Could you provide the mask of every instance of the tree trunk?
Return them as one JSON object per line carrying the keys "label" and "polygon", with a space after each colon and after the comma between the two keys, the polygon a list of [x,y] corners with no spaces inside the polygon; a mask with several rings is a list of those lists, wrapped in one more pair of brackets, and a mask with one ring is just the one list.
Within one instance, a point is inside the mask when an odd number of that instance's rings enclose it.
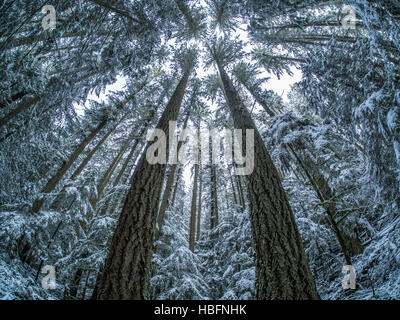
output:
{"label": "tree trunk", "polygon": [[[126,198],[111,244],[97,291],[93,298],[98,300],[109,299],[116,300],[135,299],[146,299],[150,298],[149,285],[151,270],[151,262],[153,247],[158,206],[160,197],[161,189],[165,174],[166,164],[157,164],[151,165],[146,159],[147,151],[149,147],[148,144],[140,159],[131,182],[131,188]],[[169,121],[176,121],[182,102],[189,76],[191,71],[187,70],[182,78],[170,100],[156,128],[164,132],[169,141]],[[168,145],[167,147],[167,159],[168,157]]]}
{"label": "tree trunk", "polygon": [[[198,204],[197,223],[197,228],[196,241],[200,241],[201,223],[202,204],[202,175],[201,162],[200,160],[199,169],[199,183],[200,181],[199,188]],[[201,156],[199,156],[199,159],[201,159]]]}
{"label": "tree trunk", "polygon": [[[306,175],[311,185],[316,193],[319,200],[323,203],[333,198],[333,194],[327,182],[323,176],[315,166],[311,164],[311,159],[308,161],[303,161],[295,151],[293,147],[289,144],[289,148],[302,168]],[[337,211],[334,204],[328,204],[323,206],[326,212],[332,229],[339,243],[345,258],[347,265],[352,265],[351,254],[348,249],[346,238],[347,238],[345,234],[341,231],[336,221],[335,216]]]}
{"label": "tree trunk", "polygon": [[25,99],[17,104],[17,106],[6,115],[2,118],[0,120],[0,128],[5,125],[12,119],[17,116],[25,110],[27,109],[31,106],[39,101],[41,97],[39,96],[34,96]]}
{"label": "tree trunk", "polygon": [[280,182],[280,178],[261,137],[248,111],[242,102],[230,79],[219,61],[216,61],[223,85],[225,96],[234,122],[235,128],[243,130],[242,153],[246,154],[246,129],[254,130],[254,171],[246,177],[253,237],[255,242],[256,284],[257,299],[265,300],[283,300],[320,299],[311,273],[298,229],[285,192]]}
{"label": "tree trunk", "polygon": [[176,176],[175,187],[174,185],[174,190],[172,198],[170,207],[172,208],[174,207],[176,198],[177,192],[181,178],[182,171],[182,167],[179,167],[178,172]]}
{"label": "tree trunk", "polygon": [[236,190],[234,184],[233,178],[231,174],[230,177],[231,186],[233,193],[234,203],[237,205],[239,205],[237,197]]}
{"label": "tree trunk", "polygon": [[191,213],[189,227],[189,248],[193,253],[194,251],[195,246],[196,224],[196,214],[197,210],[196,206],[197,202],[198,177],[199,173],[199,167],[198,163],[195,163],[194,166],[195,171],[194,178],[193,189],[192,194]]}
{"label": "tree trunk", "polygon": [[[193,253],[194,251],[195,246],[196,230],[196,220],[197,206],[196,208],[197,202],[198,185],[199,169],[199,155],[198,151],[199,149],[198,147],[195,157],[197,157],[193,160],[195,161],[194,166],[195,172],[194,177],[193,190],[192,197],[191,212],[189,228],[189,248]],[[199,145],[200,142],[200,126],[199,124],[197,136],[197,141]]]}
{"label": "tree trunk", "polygon": [[[41,191],[42,194],[50,193],[55,189],[57,185],[71,167],[87,146],[107,124],[107,120],[104,120],[98,124],[98,125],[80,144],[71,155],[67,161],[63,163],[63,164],[51,179],[47,183]],[[34,201],[31,212],[36,213],[42,208],[44,202],[44,198],[38,199]],[[135,94],[132,94],[116,107],[121,110],[127,104],[134,98]]]}
{"label": "tree trunk", "polygon": [[[160,207],[158,215],[158,234],[156,238],[158,238],[163,226],[164,221],[165,213],[167,209],[175,177],[176,170],[177,168],[177,164],[174,164],[170,166],[170,170],[168,176],[165,188]],[[190,113],[188,112],[184,122],[183,129],[184,131],[187,127],[187,124],[189,119]],[[180,139],[178,143],[177,148],[178,156],[180,151],[183,144],[183,141]]]}
{"label": "tree trunk", "polygon": [[124,144],[118,154],[117,154],[107,170],[102,177],[99,182],[97,186],[97,193],[96,197],[92,198],[89,200],[91,205],[93,209],[95,209],[96,205],[101,198],[105,189],[113,174],[116,168],[121,160],[129,145],[128,143],[124,143]]}
{"label": "tree trunk", "polygon": [[71,288],[69,293],[71,298],[75,300],[77,299],[77,296],[83,272],[83,270],[82,269],[78,269],[75,274],[74,278],[72,282]]}
{"label": "tree trunk", "polygon": [[241,82],[244,86],[250,93],[257,102],[258,104],[262,106],[265,111],[267,112],[270,117],[274,117],[278,114],[277,113],[274,109],[273,111],[273,107],[268,106],[265,102],[260,96],[254,88],[252,88],[246,83],[242,81]]}
{"label": "tree trunk", "polygon": [[114,131],[126,118],[126,116],[124,116],[121,120],[116,123],[103,137],[94,148],[93,148],[82,162],[79,167],[75,170],[73,174],[71,175],[70,180],[75,180],[80,174],[95,154]]}
{"label": "tree trunk", "polygon": [[[97,144],[89,153],[79,166],[70,177],[70,180],[75,180],[81,173],[92,158],[94,155],[100,148],[112,133],[125,118],[124,116],[116,125],[109,130]],[[63,197],[62,194],[59,194],[50,206],[51,211],[52,210],[56,210],[58,207]],[[64,191],[67,186],[63,186],[63,191]]]}
{"label": "tree trunk", "polygon": [[218,204],[217,183],[217,178],[216,167],[212,159],[212,148],[211,150],[212,142],[212,138],[210,134],[209,138],[210,158],[211,162],[210,167],[211,192],[210,218],[210,228],[213,229],[217,226],[219,222],[218,211]]}
{"label": "tree trunk", "polygon": [[[63,163],[63,164],[59,169],[47,183],[40,193],[49,193],[53,191],[56,187],[59,182],[64,176],[65,174],[70,168],[86,147],[95,137],[101,130],[106,125],[107,121],[104,120],[84,139],[71,155],[67,161]],[[32,206],[32,212],[37,214],[42,207],[44,202],[44,198],[37,198],[34,202]]]}
{"label": "tree trunk", "polygon": [[241,199],[241,200],[243,211],[246,207],[246,203],[243,189],[241,177],[239,176],[235,177],[237,178],[237,182],[239,190],[239,192]]}

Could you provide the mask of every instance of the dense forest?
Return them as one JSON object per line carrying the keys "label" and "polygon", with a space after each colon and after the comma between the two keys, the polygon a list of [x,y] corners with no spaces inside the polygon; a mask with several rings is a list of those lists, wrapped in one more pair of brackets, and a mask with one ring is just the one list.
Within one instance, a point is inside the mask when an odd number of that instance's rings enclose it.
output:
{"label": "dense forest", "polygon": [[[0,299],[103,300],[109,299],[194,300],[319,300],[400,299],[400,2],[396,0],[345,0],[341,1],[301,0],[2,0],[0,8]],[[244,162],[236,161],[238,155],[247,155]]]}

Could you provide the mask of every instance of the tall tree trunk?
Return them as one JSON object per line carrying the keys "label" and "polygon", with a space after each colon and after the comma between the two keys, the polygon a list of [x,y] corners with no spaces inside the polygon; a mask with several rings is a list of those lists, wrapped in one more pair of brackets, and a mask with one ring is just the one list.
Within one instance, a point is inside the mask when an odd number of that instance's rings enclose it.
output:
{"label": "tall tree trunk", "polygon": [[[193,253],[195,248],[196,228],[197,198],[198,188],[199,166],[199,154],[198,152],[199,148],[197,148],[195,157],[194,162],[195,160],[194,167],[194,179],[192,195],[191,212],[189,227],[189,248]],[[198,145],[200,141],[200,126],[198,128],[197,139]]]}
{"label": "tall tree trunk", "polygon": [[88,154],[79,166],[73,173],[70,178],[70,180],[75,180],[82,172],[94,155],[100,148],[115,130],[126,118],[126,116],[124,116],[109,130],[97,144]]}
{"label": "tall tree trunk", "polygon": [[[172,164],[169,171],[167,180],[164,192],[160,206],[157,222],[158,222],[158,230],[156,238],[158,238],[162,229],[166,210],[167,210],[168,204],[172,190],[173,184],[175,179],[175,175],[177,167],[177,164]],[[184,131],[187,127],[188,122],[190,114],[189,112],[188,112],[185,119],[183,127]],[[178,156],[180,151],[183,144],[183,140],[182,142],[180,138],[177,147]]]}
{"label": "tall tree trunk", "polygon": [[[128,169],[124,170],[126,171],[124,175],[120,178],[122,180],[121,184],[124,185],[128,184],[129,181],[132,175],[132,172],[135,167],[135,162],[136,164],[137,159],[142,153],[143,146],[141,144],[138,150],[135,154]],[[122,192],[120,196],[114,198],[113,200],[114,200],[109,210],[107,207],[107,212],[112,213],[116,211],[122,209],[123,208],[119,208],[123,202],[127,194],[127,192]],[[102,212],[101,215],[106,213]]]}
{"label": "tall tree trunk", "polygon": [[6,115],[0,119],[0,128],[5,125],[12,119],[17,116],[25,110],[39,101],[41,97],[36,95],[36,96],[29,97],[18,103],[15,108],[14,108]]}
{"label": "tall tree trunk", "polygon": [[257,103],[263,107],[263,109],[267,112],[270,117],[273,117],[277,115],[277,111],[271,106],[268,106],[258,93],[256,89],[250,86],[245,82],[241,81],[241,79],[239,79],[243,85],[250,93],[257,102]]}
{"label": "tall tree trunk", "polygon": [[200,239],[201,227],[201,222],[202,204],[202,182],[203,184],[202,177],[201,156],[201,155],[200,153],[199,160],[200,158],[199,169],[199,188],[198,203],[197,224],[197,228],[196,241],[199,241]]}
{"label": "tall tree trunk", "polygon": [[[323,176],[315,166],[311,163],[311,159],[308,161],[303,161],[290,144],[289,148],[302,168],[306,175],[311,185],[316,193],[319,200],[323,203],[332,199],[333,197],[333,193],[330,188],[327,182]],[[351,254],[348,248],[346,241],[346,235],[341,231],[339,226],[336,222],[335,217],[337,211],[335,205],[330,203],[324,205],[324,208],[327,214],[329,222],[336,237],[339,243],[347,265],[352,265]]]}
{"label": "tall tree trunk", "polygon": [[[132,159],[134,155],[138,145],[140,141],[139,139],[136,139],[134,144],[130,152],[126,158],[113,184],[114,189],[119,183],[122,176],[126,171],[126,169],[128,165]],[[110,198],[105,204],[101,210],[100,215],[101,216],[105,215],[109,207],[110,203]]]}
{"label": "tall tree trunk", "polygon": [[[142,155],[131,180],[131,188],[126,198],[111,244],[97,291],[93,298],[98,300],[109,299],[146,299],[150,298],[149,287],[149,277],[151,273],[151,261],[156,225],[157,212],[160,196],[162,183],[165,175],[166,164],[157,164],[151,165],[146,158],[148,145]],[[169,141],[169,121],[176,121],[178,116],[191,70],[187,70],[183,76],[168,104],[156,128],[164,132]],[[167,147],[167,159],[168,157],[168,145]]]}
{"label": "tall tree trunk", "polygon": [[212,156],[212,138],[210,134],[209,139],[209,144],[210,152],[209,150],[210,158],[211,162],[210,167],[211,196],[210,215],[210,228],[213,229],[219,224],[218,207],[217,181],[216,165],[213,163]]}
{"label": "tall tree trunk", "polygon": [[242,207],[243,211],[246,207],[246,203],[243,189],[242,185],[242,181],[240,176],[236,176],[236,179],[238,187],[241,200]]}
{"label": "tall tree trunk", "polygon": [[[101,130],[106,125],[107,121],[104,120],[84,139],[71,155],[67,161],[63,163],[63,164],[47,183],[41,191],[42,194],[46,194],[52,192],[56,187],[59,182],[64,176],[65,174],[70,168],[86,147],[95,137]],[[34,202],[32,206],[32,213],[38,213],[44,203],[44,198],[37,198]]]}
{"label": "tall tree trunk", "polygon": [[119,152],[115,157],[109,167],[100,180],[97,186],[97,195],[89,200],[93,209],[95,209],[96,205],[101,198],[105,189],[109,182],[116,168],[121,160],[129,145],[128,143],[124,143]]}
{"label": "tall tree trunk", "polygon": [[235,182],[238,193],[238,197],[240,206],[242,211],[245,209],[245,205],[244,196],[240,181],[240,176],[237,175],[236,170],[236,164],[234,164],[233,169],[235,176],[234,180]]}
{"label": "tall tree trunk", "polygon": [[242,152],[246,155],[246,129],[254,130],[255,145],[254,156],[254,171],[246,177],[253,237],[255,242],[256,284],[257,299],[283,299],[320,299],[311,273],[298,229],[285,192],[281,184],[278,172],[273,163],[261,137],[248,111],[242,102],[230,79],[219,60],[217,62],[218,69],[223,84],[224,92],[236,129],[243,129]]}
{"label": "tall tree trunk", "polygon": [[[60,181],[71,167],[87,146],[107,124],[107,120],[104,120],[98,124],[98,125],[80,144],[71,155],[67,161],[63,163],[63,164],[47,183],[41,191],[42,194],[46,194],[52,192],[56,187]],[[37,214],[42,207],[44,203],[44,198],[37,198],[34,202],[32,206],[32,212]],[[116,107],[121,110],[127,104],[134,98],[135,94],[132,94]]]}
{"label": "tall tree trunk", "polygon": [[232,175],[230,175],[231,188],[232,188],[233,193],[233,197],[235,205],[239,205],[238,199],[237,197],[236,190],[233,179]]}
{"label": "tall tree trunk", "polygon": [[[123,118],[114,125],[103,137],[97,144],[89,153],[82,162],[78,168],[74,171],[69,180],[73,181],[77,178],[87,165],[94,155],[100,148],[112,133],[125,118],[124,116]],[[56,210],[59,206],[60,202],[63,198],[62,194],[59,194],[50,206],[51,211],[52,210]],[[63,191],[65,190],[67,186],[63,186]]]}
{"label": "tall tree trunk", "polygon": [[178,171],[176,175],[176,178],[175,182],[174,191],[172,196],[171,203],[170,207],[173,208],[175,204],[176,197],[179,184],[181,180],[182,168],[183,167],[179,166]]}
{"label": "tall tree trunk", "polygon": [[194,172],[195,170],[192,196],[191,211],[189,227],[189,248],[193,253],[194,251],[195,246],[196,226],[196,217],[197,209],[196,207],[197,203],[198,179],[199,171],[199,167],[198,163],[195,163],[194,166]]}

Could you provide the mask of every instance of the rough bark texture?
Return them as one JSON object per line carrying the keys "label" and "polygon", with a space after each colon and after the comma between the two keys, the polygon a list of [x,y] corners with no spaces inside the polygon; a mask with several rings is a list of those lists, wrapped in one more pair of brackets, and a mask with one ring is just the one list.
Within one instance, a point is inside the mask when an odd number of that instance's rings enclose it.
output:
{"label": "rough bark texture", "polygon": [[224,89],[224,93],[234,122],[235,128],[244,130],[242,148],[244,155],[246,151],[245,146],[245,129],[253,129],[255,141],[254,160],[254,172],[246,177],[250,209],[250,217],[255,247],[256,281],[256,293],[257,299],[276,299],[280,300],[291,299],[319,299],[314,280],[310,271],[300,235],[298,230],[284,190],[280,182],[279,176],[261,137],[248,111],[242,103],[238,94],[220,62],[217,63]]}
{"label": "rough bark texture", "polygon": [[[105,299],[125,300],[130,299],[146,299],[150,298],[149,287],[149,277],[151,273],[151,261],[155,231],[156,218],[162,183],[164,179],[166,165],[159,164],[151,165],[146,161],[147,146],[141,157],[131,180],[131,188],[126,198],[111,244],[99,285],[93,298],[98,300]],[[188,71],[184,75],[169,102],[156,128],[162,130],[169,136],[169,121],[176,121],[183,98],[190,72]]]}

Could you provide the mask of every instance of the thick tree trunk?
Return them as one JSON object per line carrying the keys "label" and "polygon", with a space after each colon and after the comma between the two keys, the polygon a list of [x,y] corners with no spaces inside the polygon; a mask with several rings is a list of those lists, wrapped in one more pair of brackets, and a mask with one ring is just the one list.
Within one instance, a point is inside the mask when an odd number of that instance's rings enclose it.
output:
{"label": "thick tree trunk", "polygon": [[[98,300],[107,299],[146,299],[150,298],[149,287],[149,277],[151,273],[151,261],[156,225],[157,212],[160,196],[162,183],[165,175],[166,164],[157,164],[151,165],[146,158],[148,145],[142,155],[131,181],[131,188],[128,194],[114,234],[97,291],[93,298]],[[190,73],[188,70],[182,78],[170,100],[156,128],[163,131],[169,139],[169,121],[176,121],[182,102]]]}
{"label": "thick tree trunk", "polygon": [[311,273],[298,229],[285,192],[280,182],[280,178],[261,137],[251,117],[249,112],[243,104],[231,81],[219,61],[216,61],[224,88],[224,92],[236,129],[243,129],[242,152],[246,154],[246,129],[254,130],[255,145],[254,156],[254,171],[246,177],[250,209],[250,217],[255,245],[256,265],[256,285],[257,299],[276,299],[280,300],[287,299],[320,299]]}

